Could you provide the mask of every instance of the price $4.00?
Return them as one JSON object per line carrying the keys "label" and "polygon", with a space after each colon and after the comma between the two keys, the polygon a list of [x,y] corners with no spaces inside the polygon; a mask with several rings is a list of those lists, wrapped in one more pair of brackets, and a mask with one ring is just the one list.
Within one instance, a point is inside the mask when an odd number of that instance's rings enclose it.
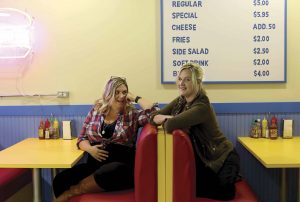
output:
{"label": "price $4.00", "polygon": [[256,77],[268,77],[270,74],[269,70],[254,70],[253,75]]}

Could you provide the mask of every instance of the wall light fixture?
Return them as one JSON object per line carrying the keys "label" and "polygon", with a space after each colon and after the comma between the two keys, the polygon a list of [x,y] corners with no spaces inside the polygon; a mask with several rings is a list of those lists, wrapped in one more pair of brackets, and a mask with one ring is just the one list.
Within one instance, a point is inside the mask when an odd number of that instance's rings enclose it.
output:
{"label": "wall light fixture", "polygon": [[31,16],[25,12],[17,9],[11,8],[0,8],[0,59],[26,58],[32,50],[32,38],[33,20]]}

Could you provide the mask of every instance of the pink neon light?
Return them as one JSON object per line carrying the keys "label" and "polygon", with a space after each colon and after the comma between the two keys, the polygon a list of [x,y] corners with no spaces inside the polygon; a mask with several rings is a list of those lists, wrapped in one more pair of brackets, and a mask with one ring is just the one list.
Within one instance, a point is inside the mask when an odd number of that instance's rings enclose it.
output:
{"label": "pink neon light", "polygon": [[26,58],[32,49],[32,26],[33,22],[31,17],[26,13],[22,11],[16,9],[10,8],[0,8],[0,58],[4,59],[9,58]]}

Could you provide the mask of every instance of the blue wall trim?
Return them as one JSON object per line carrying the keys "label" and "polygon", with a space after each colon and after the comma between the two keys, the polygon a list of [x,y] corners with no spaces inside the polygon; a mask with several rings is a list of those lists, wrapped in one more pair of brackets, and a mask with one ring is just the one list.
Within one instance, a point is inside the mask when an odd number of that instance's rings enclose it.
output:
{"label": "blue wall trim", "polygon": [[[10,116],[14,115],[25,116],[29,116],[33,115],[40,116],[48,116],[52,114],[57,116],[62,115],[80,115],[85,116],[88,112],[91,109],[92,105],[45,105],[43,106],[36,105],[32,106],[0,106],[0,116]],[[300,102],[261,102],[259,103],[213,103],[214,108],[217,114],[228,113],[269,113],[267,112],[276,113],[295,113],[300,112]],[[161,104],[158,106],[162,107],[166,104]]]}
{"label": "blue wall trim", "polygon": [[221,113],[269,113],[267,112],[276,113],[293,113],[300,112],[300,102],[261,102],[259,103],[213,103],[214,108],[216,112],[216,113],[220,114]]}
{"label": "blue wall trim", "polygon": [[51,113],[56,116],[65,115],[79,115],[86,116],[90,109],[91,109],[92,105],[50,105],[42,106],[36,105],[38,106],[0,106],[0,115],[5,116],[19,116],[17,115],[25,116],[29,116],[33,115],[40,116],[47,116],[51,115]]}

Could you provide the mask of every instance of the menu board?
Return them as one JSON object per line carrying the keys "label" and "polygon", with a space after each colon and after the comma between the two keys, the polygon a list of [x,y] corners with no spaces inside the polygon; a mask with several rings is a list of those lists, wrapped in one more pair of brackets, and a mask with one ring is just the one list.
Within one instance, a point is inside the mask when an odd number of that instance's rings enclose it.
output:
{"label": "menu board", "polygon": [[187,63],[198,63],[205,70],[204,83],[249,83],[272,82],[286,82],[286,0],[252,0],[248,1],[232,0],[222,1],[218,0],[196,1],[187,1],[161,0],[161,83],[174,83],[178,74],[180,67]]}

